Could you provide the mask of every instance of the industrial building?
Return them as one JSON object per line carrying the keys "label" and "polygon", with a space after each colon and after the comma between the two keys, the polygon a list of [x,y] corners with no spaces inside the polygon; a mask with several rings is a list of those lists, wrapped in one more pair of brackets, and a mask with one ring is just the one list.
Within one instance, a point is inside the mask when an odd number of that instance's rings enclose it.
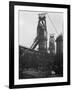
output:
{"label": "industrial building", "polygon": [[[19,75],[20,73],[19,77],[20,79],[25,78],[26,78],[25,76],[24,76],[26,73],[27,78],[33,78],[34,76],[34,78],[43,77],[53,77],[57,76],[56,77],[61,75],[62,73],[59,75],[59,73],[55,75],[56,72],[64,72],[62,71],[61,70],[62,70],[62,67],[60,65],[59,68],[55,68],[56,66],[58,67],[58,64],[56,63],[59,55],[57,54],[61,54],[63,57],[62,53],[63,55],[63,36],[61,35],[59,35],[56,39],[55,41],[54,34],[51,34],[49,38],[49,47],[47,47],[47,39],[48,41],[47,35],[48,35],[46,24],[46,17],[45,13],[42,13],[38,15],[39,16],[38,19],[37,32],[37,36],[35,38],[33,43],[30,48],[22,47],[24,46],[19,46],[19,64],[20,62],[19,67],[20,67],[19,70]],[[51,73],[53,70],[56,71],[53,75],[52,73]],[[38,50],[36,52],[35,48],[38,46]],[[32,77],[30,74],[29,76],[29,72],[32,72]],[[61,67],[61,68],[60,71],[57,71],[60,67]],[[55,54],[55,50],[56,48],[56,52]],[[64,63],[60,64],[63,65],[63,64]],[[56,47],[55,45],[56,42]],[[63,60],[61,57],[60,58]],[[34,74],[35,71],[35,76]],[[24,74],[23,76],[23,72]],[[27,75],[28,74],[28,77]]]}

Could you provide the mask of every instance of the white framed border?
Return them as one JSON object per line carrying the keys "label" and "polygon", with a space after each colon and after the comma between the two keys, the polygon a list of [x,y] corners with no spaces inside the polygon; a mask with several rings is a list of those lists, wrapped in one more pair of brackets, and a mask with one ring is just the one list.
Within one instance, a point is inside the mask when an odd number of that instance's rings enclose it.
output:
{"label": "white framed border", "polygon": [[[22,85],[27,84],[33,84],[46,83],[50,83],[63,82],[67,82],[67,56],[66,58],[67,54],[67,8],[56,8],[52,7],[54,8],[50,7],[52,8],[48,7],[41,7],[27,6],[21,6],[18,5],[14,6],[14,38],[15,36],[14,45],[14,57],[15,55],[14,60],[14,83],[15,85],[19,85],[22,84],[20,85],[24,84]],[[19,45],[18,40],[18,11],[20,10],[29,10],[40,11],[55,12],[63,12],[63,16],[64,24],[63,28],[64,28],[63,43],[63,77],[59,77],[49,78],[44,78],[36,79],[38,78],[34,79],[19,79],[19,48],[18,50],[19,46],[18,43]]]}

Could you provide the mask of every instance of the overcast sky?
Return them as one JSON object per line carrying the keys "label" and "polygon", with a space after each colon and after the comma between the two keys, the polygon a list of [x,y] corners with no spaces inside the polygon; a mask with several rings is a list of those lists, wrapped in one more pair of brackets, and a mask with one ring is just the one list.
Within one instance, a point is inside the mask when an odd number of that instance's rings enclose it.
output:
{"label": "overcast sky", "polygon": [[[37,35],[37,31],[38,19],[38,14],[42,13],[41,12],[27,11],[19,11],[19,45],[20,45],[30,48],[33,43],[34,40]],[[55,38],[60,34],[63,32],[63,13],[58,13],[54,12],[56,13],[48,12],[48,14],[46,14],[46,19],[47,33],[48,41],[49,43],[49,38],[50,34],[54,34],[55,36]],[[49,18],[50,16],[51,19],[53,23],[56,28],[56,30],[54,28]],[[49,15],[49,17],[47,16]],[[57,30],[57,32],[55,31]],[[48,47],[48,44],[47,45]]]}

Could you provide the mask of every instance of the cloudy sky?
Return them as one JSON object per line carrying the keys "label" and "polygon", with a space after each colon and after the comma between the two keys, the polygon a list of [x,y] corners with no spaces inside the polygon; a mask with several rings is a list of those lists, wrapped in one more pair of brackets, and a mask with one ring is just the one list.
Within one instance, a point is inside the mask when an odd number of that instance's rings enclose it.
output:
{"label": "cloudy sky", "polygon": [[[34,40],[37,35],[37,31],[38,19],[38,14],[42,13],[46,13],[45,12],[41,12],[37,11],[39,12],[29,11],[19,11],[19,15],[18,13],[19,16],[18,21],[19,19],[18,23],[19,23],[18,27],[19,25],[19,45],[20,45],[30,48],[33,43]],[[63,33],[63,13],[58,13],[54,12],[56,13],[52,12],[47,12],[46,16],[46,20],[47,32],[47,36],[48,40],[47,47],[49,44],[49,38],[50,34],[54,34],[55,38],[56,40],[56,38],[59,34]],[[51,18],[52,22],[50,20]],[[55,29],[56,27],[56,31]]]}

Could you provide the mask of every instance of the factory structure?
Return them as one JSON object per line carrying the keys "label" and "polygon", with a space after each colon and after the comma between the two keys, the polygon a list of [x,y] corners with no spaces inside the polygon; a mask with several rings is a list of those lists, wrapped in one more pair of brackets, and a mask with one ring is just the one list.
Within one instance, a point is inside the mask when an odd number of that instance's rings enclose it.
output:
{"label": "factory structure", "polygon": [[[64,46],[60,44],[63,44],[63,38],[62,34],[56,38],[56,39],[55,41],[54,34],[50,34],[49,41],[49,49],[47,46],[47,39],[48,41],[47,37],[48,33],[47,35],[48,31],[47,33],[46,21],[46,17],[44,13],[41,14],[39,14],[39,17],[37,29],[37,34],[36,38],[35,38],[33,43],[31,47],[29,48],[34,49],[35,49],[38,44],[38,51],[41,52],[45,53],[44,52],[46,53],[50,52],[50,54],[60,53],[59,52],[59,51],[62,52],[63,48],[62,46]],[[55,45],[56,42],[56,47]]]}
{"label": "factory structure", "polygon": [[[41,15],[40,13],[38,19],[37,32],[37,36],[35,38],[33,43],[30,48],[26,48],[22,46],[19,46],[20,58],[19,56],[20,62],[19,60],[20,64],[20,70],[23,70],[23,68],[29,69],[27,68],[31,69],[34,68],[32,69],[36,68],[38,74],[37,74],[38,76],[36,77],[44,77],[44,75],[46,76],[51,75],[51,74],[52,67],[55,65],[53,65],[55,57],[55,55],[57,59],[58,59],[56,55],[60,56],[61,55],[63,54],[63,37],[62,33],[61,35],[57,35],[59,36],[55,39],[54,34],[50,34],[50,36],[48,40],[47,36],[48,34],[47,30],[46,21],[46,16],[43,12]],[[57,72],[61,72],[62,75],[62,71],[63,72],[61,68],[62,68],[62,65],[58,67],[56,71],[60,69],[61,70]],[[43,71],[41,72],[44,73],[44,71],[46,71],[46,74],[43,75],[43,73],[42,75],[40,71],[40,75],[39,73],[39,70]],[[23,71],[20,71],[20,78],[23,78],[21,74]],[[49,47],[47,47],[47,41],[49,40]],[[36,51],[35,49],[38,45],[38,50]],[[50,74],[47,74],[48,71],[49,73],[50,71]],[[35,73],[34,77],[36,75]],[[40,76],[41,74],[42,76]],[[59,61],[58,62],[59,64]]]}
{"label": "factory structure", "polygon": [[36,37],[34,42],[31,47],[31,49],[34,49],[38,44],[38,50],[41,52],[47,52],[47,32],[46,23],[46,19],[45,15],[41,14],[39,14],[39,19],[37,29],[37,37]]}

